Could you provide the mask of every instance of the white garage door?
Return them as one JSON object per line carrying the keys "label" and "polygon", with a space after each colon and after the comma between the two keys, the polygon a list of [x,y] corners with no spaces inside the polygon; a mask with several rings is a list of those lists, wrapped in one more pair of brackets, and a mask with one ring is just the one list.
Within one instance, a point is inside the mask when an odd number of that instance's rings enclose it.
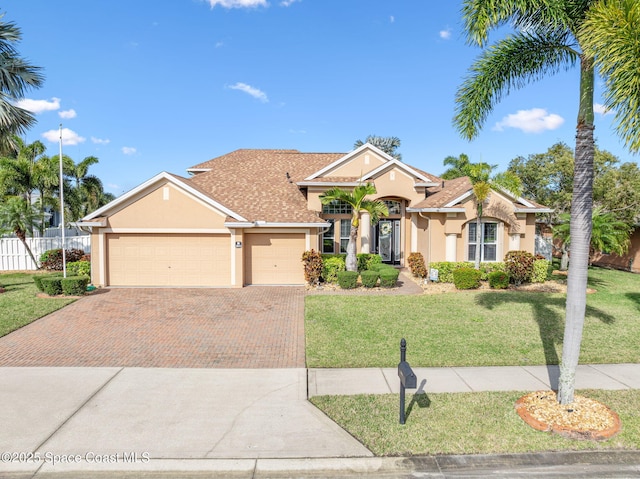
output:
{"label": "white garage door", "polygon": [[301,260],[305,247],[305,235],[296,233],[283,233],[279,234],[265,233],[245,234],[245,283],[257,285],[261,284],[270,285],[305,284],[303,265]]}
{"label": "white garage door", "polygon": [[168,234],[107,234],[107,284],[113,286],[229,286],[231,281],[230,268],[230,235]]}

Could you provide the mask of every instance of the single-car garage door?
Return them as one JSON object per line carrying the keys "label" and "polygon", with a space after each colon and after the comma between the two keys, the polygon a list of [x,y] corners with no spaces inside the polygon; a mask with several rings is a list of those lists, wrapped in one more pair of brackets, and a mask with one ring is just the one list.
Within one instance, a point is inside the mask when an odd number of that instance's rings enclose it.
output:
{"label": "single-car garage door", "polygon": [[230,267],[230,235],[186,234],[107,234],[107,284],[111,286],[229,286],[231,282]]}
{"label": "single-car garage door", "polygon": [[305,235],[296,233],[282,233],[276,234],[266,233],[245,234],[245,283],[258,285],[291,284],[305,284],[303,266],[301,260],[302,255],[305,250]]}

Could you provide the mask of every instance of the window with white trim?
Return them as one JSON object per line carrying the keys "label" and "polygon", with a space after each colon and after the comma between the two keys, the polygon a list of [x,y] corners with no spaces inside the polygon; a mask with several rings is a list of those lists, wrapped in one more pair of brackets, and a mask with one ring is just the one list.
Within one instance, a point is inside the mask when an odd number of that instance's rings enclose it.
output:
{"label": "window with white trim", "polygon": [[348,203],[338,200],[334,200],[327,204],[323,204],[322,209],[322,214],[352,214],[352,206]]}
{"label": "window with white trim", "polygon": [[325,221],[330,222],[330,227],[325,231],[323,231],[322,238],[322,253],[331,254],[335,253],[335,244],[334,240],[335,228],[335,219],[326,219]]}
{"label": "window with white trim", "polygon": [[351,220],[347,219],[341,219],[340,222],[340,253],[347,253],[347,246],[349,241],[351,226]]}
{"label": "window with white trim", "polygon": [[[498,222],[482,222],[481,227],[482,232],[481,237],[481,253],[480,260],[483,262],[492,262],[497,261],[498,239]],[[477,222],[472,222],[467,225],[468,233],[468,261],[474,261],[477,247]]]}

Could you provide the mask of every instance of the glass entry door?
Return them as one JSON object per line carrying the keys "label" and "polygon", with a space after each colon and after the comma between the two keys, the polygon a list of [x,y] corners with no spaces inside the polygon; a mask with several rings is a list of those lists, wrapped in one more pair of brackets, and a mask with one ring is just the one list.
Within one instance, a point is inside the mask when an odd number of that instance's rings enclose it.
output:
{"label": "glass entry door", "polygon": [[383,263],[394,264],[399,264],[400,262],[401,253],[400,244],[400,220],[380,220],[376,226],[377,252],[381,256]]}

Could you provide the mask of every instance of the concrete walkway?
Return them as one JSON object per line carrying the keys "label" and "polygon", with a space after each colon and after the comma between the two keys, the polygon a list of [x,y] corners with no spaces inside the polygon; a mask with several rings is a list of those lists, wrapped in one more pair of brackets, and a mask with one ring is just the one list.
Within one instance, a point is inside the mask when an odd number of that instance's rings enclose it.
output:
{"label": "concrete walkway", "polygon": [[[471,466],[486,473],[504,468],[507,478],[509,468],[516,467],[530,472],[544,464],[537,455],[469,456],[434,458],[378,458],[308,402],[306,397],[320,394],[395,393],[399,387],[395,369],[336,370],[332,369],[219,369],[2,367],[0,371],[0,452],[4,452],[0,466],[0,477],[24,478],[59,477],[90,477],[95,473],[133,471],[140,473],[171,473],[172,477],[207,471],[207,477],[323,477],[346,477],[350,474],[380,474],[376,477],[409,477],[409,471],[422,471],[421,477],[484,477],[480,475],[459,475]],[[416,368],[419,390],[427,392],[449,392],[495,390],[534,390],[549,387],[557,376],[557,367],[500,367],[496,368]],[[640,364],[580,366],[577,375],[577,388],[623,389],[640,388]],[[618,471],[623,459],[608,451],[576,459],[572,456],[556,465],[555,473],[575,461],[582,466],[580,477],[589,477],[585,464],[604,463],[605,469],[594,468],[592,472]],[[636,451],[625,454],[623,475],[609,475],[605,477],[640,477],[640,453]],[[451,475],[442,472],[449,466]]]}

